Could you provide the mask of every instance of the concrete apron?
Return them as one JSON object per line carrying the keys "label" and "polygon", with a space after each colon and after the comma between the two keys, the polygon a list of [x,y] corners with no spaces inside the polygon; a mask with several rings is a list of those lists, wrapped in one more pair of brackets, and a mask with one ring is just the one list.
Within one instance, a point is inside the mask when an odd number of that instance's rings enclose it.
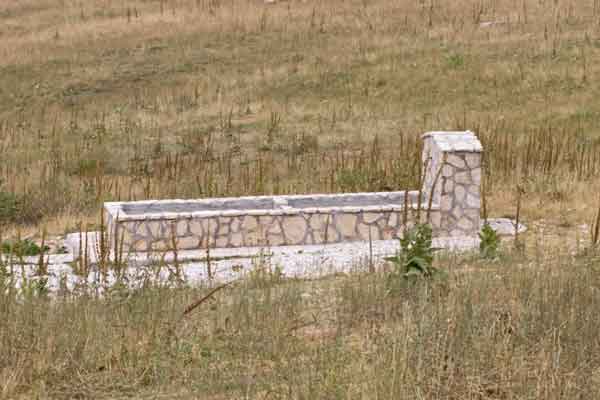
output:
{"label": "concrete apron", "polygon": [[[277,274],[282,277],[291,278],[314,279],[329,275],[357,271],[367,271],[371,267],[377,267],[385,257],[396,254],[399,250],[398,240],[383,240],[371,242],[351,242],[321,245],[283,246],[267,248],[252,247],[240,248],[211,249],[207,254],[207,250],[187,250],[178,252],[176,261],[174,252],[152,253],[132,253],[124,256],[124,274],[127,278],[128,285],[132,287],[140,286],[149,279],[157,279],[165,282],[172,279],[173,267],[177,264],[180,274],[179,278],[188,285],[194,286],[221,283],[238,279],[259,267]],[[80,242],[80,233],[68,234],[63,241],[69,253],[65,254],[45,256],[45,261],[48,265],[47,286],[51,292],[58,291],[62,286],[70,290],[82,283],[97,284],[102,279],[105,287],[111,286],[119,279],[111,269],[101,278],[97,265],[99,257],[98,232],[90,232],[87,239],[88,253],[88,263],[91,267],[87,277],[76,274],[74,267],[79,254]],[[433,239],[433,247],[439,251],[460,252],[475,249],[479,246],[479,239],[470,237],[442,237]],[[11,263],[18,281],[24,275],[30,279],[38,279],[36,272],[39,257],[24,257],[22,266],[17,259]],[[506,219],[490,219],[489,223],[500,235],[514,234],[515,229],[513,221]],[[523,232],[527,229],[520,224],[518,232]]]}

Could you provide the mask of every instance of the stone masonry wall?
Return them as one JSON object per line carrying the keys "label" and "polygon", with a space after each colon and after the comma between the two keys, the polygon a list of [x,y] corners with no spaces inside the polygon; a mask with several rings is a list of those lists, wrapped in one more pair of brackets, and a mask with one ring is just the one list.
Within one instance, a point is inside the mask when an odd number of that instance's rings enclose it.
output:
{"label": "stone masonry wall", "polygon": [[[123,221],[119,223],[118,236],[125,251],[160,251],[172,249],[174,244],[179,249],[198,249],[215,248],[321,244],[351,241],[386,240],[400,238],[404,229],[404,210],[396,210],[341,212],[318,212],[282,213],[278,215],[245,215],[198,218],[189,217],[177,220],[157,219],[151,220]],[[415,210],[410,209],[407,215],[406,226],[411,227],[416,219]],[[439,211],[431,210],[432,216],[439,215]]]}

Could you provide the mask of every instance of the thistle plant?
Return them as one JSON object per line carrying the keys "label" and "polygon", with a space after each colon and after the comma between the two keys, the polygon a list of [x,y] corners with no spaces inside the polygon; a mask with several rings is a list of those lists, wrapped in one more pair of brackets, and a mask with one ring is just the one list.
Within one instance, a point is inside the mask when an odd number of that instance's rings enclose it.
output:
{"label": "thistle plant", "polygon": [[491,227],[489,223],[485,223],[482,228],[481,232],[478,234],[481,241],[480,244],[480,253],[483,258],[488,259],[493,259],[497,257],[498,253],[498,248],[500,241],[499,237],[495,230]]}
{"label": "thistle plant", "polygon": [[393,275],[397,276],[400,275],[408,279],[423,277],[426,278],[431,278],[440,271],[433,266],[432,231],[431,226],[427,224],[420,224],[408,229],[400,240],[400,252],[394,256],[386,258],[387,261],[391,261],[395,267]]}

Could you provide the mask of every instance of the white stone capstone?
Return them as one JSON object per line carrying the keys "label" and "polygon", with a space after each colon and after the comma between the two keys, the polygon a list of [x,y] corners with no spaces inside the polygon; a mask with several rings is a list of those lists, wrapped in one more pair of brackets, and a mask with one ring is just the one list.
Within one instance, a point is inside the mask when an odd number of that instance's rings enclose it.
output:
{"label": "white stone capstone", "polygon": [[433,142],[433,147],[438,149],[443,152],[469,152],[478,153],[482,152],[482,145],[473,132],[469,131],[435,131],[426,133],[421,137],[425,140],[431,138]]}
{"label": "white stone capstone", "polygon": [[449,154],[447,158],[447,163],[455,167],[461,169],[465,169],[466,165],[465,161],[457,155],[455,154]]}

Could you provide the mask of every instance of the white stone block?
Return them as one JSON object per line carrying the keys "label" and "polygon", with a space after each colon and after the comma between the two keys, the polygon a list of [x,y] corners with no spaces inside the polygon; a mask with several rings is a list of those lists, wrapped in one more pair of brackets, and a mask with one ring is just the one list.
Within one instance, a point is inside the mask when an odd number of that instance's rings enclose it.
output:
{"label": "white stone block", "polygon": [[457,229],[454,229],[449,232],[449,236],[454,237],[460,236],[464,236],[463,232],[461,230]]}
{"label": "white stone block", "polygon": [[465,202],[467,207],[470,208],[480,208],[481,206],[480,197],[478,196],[474,196],[470,194],[467,194],[466,200]]}
{"label": "white stone block", "polygon": [[465,189],[462,185],[456,185],[455,188],[454,192],[455,200],[458,203],[462,203],[465,199],[466,190]]}
{"label": "white stone block", "polygon": [[454,175],[454,179],[456,183],[461,184],[469,184],[472,182],[468,172],[459,172]]}
{"label": "white stone block", "polygon": [[442,151],[447,152],[453,151],[454,152],[481,152],[482,148],[481,143],[473,133],[469,131],[459,132],[429,132],[423,135],[423,138],[432,141],[432,147],[436,147]]}
{"label": "white stone block", "polygon": [[[446,164],[445,166],[444,164],[442,171],[441,176],[446,177],[450,177],[454,175],[455,168],[452,166],[448,164]],[[436,169],[434,174],[437,174],[437,169]]]}
{"label": "white stone block", "polygon": [[462,218],[464,214],[463,208],[461,207],[455,207],[452,211],[452,216],[458,220]]}
{"label": "white stone block", "polygon": [[450,211],[452,208],[452,198],[449,196],[443,196],[440,201],[440,209],[443,211]]}
{"label": "white stone block", "polygon": [[475,196],[480,196],[480,186],[476,184],[472,184],[467,186],[467,192]]}
{"label": "white stone block", "polygon": [[368,224],[370,224],[376,221],[380,218],[381,218],[381,213],[363,213],[363,221]]}
{"label": "white stone block", "polygon": [[464,214],[468,219],[477,224],[479,223],[480,217],[480,209],[466,209],[465,211],[464,209]]}
{"label": "white stone block", "polygon": [[189,237],[185,237],[177,239],[177,245],[179,249],[195,249],[200,248],[199,240],[197,237],[191,236],[187,236]]}
{"label": "white stone block", "polygon": [[452,193],[454,190],[455,185],[453,180],[451,179],[447,179],[444,186],[444,192],[447,193]]}
{"label": "white stone block", "polygon": [[475,168],[471,170],[471,174],[472,182],[475,184],[479,185],[481,182],[481,168]]}
{"label": "white stone block", "polygon": [[188,222],[187,220],[180,220],[182,221],[178,221],[176,227],[176,235],[180,237],[184,236],[187,234]]}
{"label": "white stone block", "polygon": [[481,155],[478,153],[469,153],[465,155],[465,159],[467,164],[469,168],[473,169],[474,168],[480,167],[481,161]]}
{"label": "white stone block", "polygon": [[473,224],[468,218],[462,218],[458,221],[457,226],[457,227],[464,231],[464,232],[472,230],[474,225]]}
{"label": "white stone block", "polygon": [[459,169],[465,169],[466,165],[465,160],[462,159],[462,158],[455,154],[449,154],[447,157],[447,163]]}
{"label": "white stone block", "polygon": [[441,214],[438,212],[432,212],[430,215],[430,221],[431,225],[435,228],[440,227],[441,223]]}

